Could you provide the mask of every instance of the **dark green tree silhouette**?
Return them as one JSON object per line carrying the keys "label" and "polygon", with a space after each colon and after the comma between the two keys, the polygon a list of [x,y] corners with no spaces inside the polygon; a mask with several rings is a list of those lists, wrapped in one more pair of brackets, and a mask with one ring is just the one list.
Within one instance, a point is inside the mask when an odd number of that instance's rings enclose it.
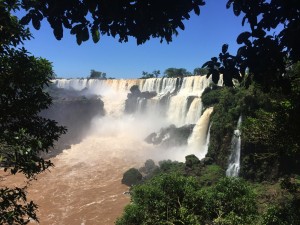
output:
{"label": "dark green tree silhouette", "polygon": [[142,74],[142,75],[141,79],[156,78],[158,78],[160,74],[160,70],[155,70],[151,73],[143,71]]}
{"label": "dark green tree silhouette", "polygon": [[90,73],[90,76],[87,78],[94,79],[107,79],[106,77],[106,73],[104,72],[97,71],[92,69]]}
{"label": "dark green tree silhouette", "polygon": [[[27,178],[31,179],[37,174],[42,172],[53,165],[50,160],[44,160],[40,155],[41,152],[47,152],[49,148],[53,147],[54,141],[58,139],[61,134],[65,132],[65,128],[57,126],[56,122],[39,116],[40,111],[47,108],[51,103],[51,99],[49,95],[44,92],[44,87],[49,84],[54,75],[51,63],[45,59],[34,57],[23,48],[17,48],[23,41],[31,38],[30,31],[20,24],[17,18],[11,15],[11,11],[18,9],[18,5],[16,1],[0,1],[0,27],[1,31],[0,40],[0,166],[7,172],[12,174],[23,173]],[[30,218],[37,221],[36,212],[37,205],[32,202],[28,202],[26,196],[26,187],[11,188],[5,187],[1,180],[0,195],[0,224],[27,224]]]}
{"label": "dark green tree silhouette", "polygon": [[[228,51],[228,45],[223,45],[222,50],[218,57],[214,57],[202,66],[209,69],[208,76],[212,75],[213,81],[217,82],[221,73],[223,75],[224,85],[229,86],[233,86],[232,79],[234,78],[240,81],[244,80],[246,86],[248,86],[252,80],[262,85],[265,91],[269,91],[273,87],[279,87],[287,93],[290,89],[290,83],[285,70],[300,59],[300,47],[297,41],[300,37],[300,2],[296,0],[287,1],[281,0],[273,0],[269,1],[265,0],[246,1],[238,0],[229,0],[226,5],[227,8],[232,7],[233,11],[236,16],[243,15],[242,25],[248,22],[250,26],[250,31],[243,32],[237,38],[237,43],[241,45],[236,54],[231,56]],[[250,71],[247,76],[246,71]]]}
{"label": "dark green tree silhouette", "polygon": [[204,68],[195,68],[193,72],[194,75],[202,75],[200,76],[205,75],[208,73],[208,69]]}
{"label": "dark green tree silhouette", "polygon": [[79,45],[90,38],[90,34],[95,43],[100,40],[101,35],[106,35],[116,37],[122,42],[127,42],[130,36],[136,38],[138,44],[142,44],[151,38],[160,38],[161,42],[164,40],[168,42],[172,41],[173,35],[178,35],[178,29],[184,30],[184,25],[182,21],[190,18],[190,14],[193,10],[198,16],[200,13],[200,7],[205,4],[203,0],[189,0],[183,1],[179,0],[165,1],[150,0],[146,1],[142,0],[126,0],[122,1],[116,0],[106,0],[102,1],[92,0],[75,0],[71,1],[65,0],[60,1],[50,0],[43,0],[39,1],[31,0],[21,0],[22,7],[27,13],[21,21],[23,25],[31,22],[35,29],[39,29],[42,21],[45,17],[53,29],[55,37],[59,40],[63,37],[63,30],[68,29],[72,35],[76,35],[76,40]]}
{"label": "dark green tree silhouette", "polygon": [[169,68],[164,71],[164,76],[169,78],[176,77],[183,77],[189,75],[191,75],[190,71],[189,73],[185,68]]}

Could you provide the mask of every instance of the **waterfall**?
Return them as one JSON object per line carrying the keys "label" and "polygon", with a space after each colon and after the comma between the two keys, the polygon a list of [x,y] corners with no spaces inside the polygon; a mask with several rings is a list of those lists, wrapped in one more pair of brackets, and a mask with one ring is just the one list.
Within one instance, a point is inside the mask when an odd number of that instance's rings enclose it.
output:
{"label": "waterfall", "polygon": [[196,124],[194,128],[191,136],[188,141],[189,154],[194,154],[200,159],[204,158],[207,153],[208,148],[209,136],[210,131],[209,126],[210,116],[213,111],[213,107],[207,108]]}
{"label": "waterfall", "polygon": [[[80,91],[86,89],[90,93],[96,94],[102,96],[101,99],[105,101],[114,101],[118,99],[125,102],[128,93],[130,89],[133,85],[137,85],[140,91],[145,92],[156,92],[157,96],[150,99],[140,99],[137,102],[137,109],[144,113],[164,114],[168,123],[180,126],[187,124],[195,124],[200,118],[202,111],[202,106],[201,95],[205,88],[208,87],[211,82],[211,78],[206,78],[206,76],[189,76],[191,77],[177,78],[161,78],[139,79],[109,79],[105,80],[93,79],[57,79],[52,81],[54,85],[59,88],[71,89]],[[122,111],[125,103],[122,105],[119,101],[117,104],[120,108],[118,112]],[[164,109],[159,103],[164,99]]]}
{"label": "waterfall", "polygon": [[188,110],[185,121],[186,124],[193,124],[197,122],[197,120],[201,114],[202,110],[202,103],[201,98],[197,97],[193,99],[191,104]]}
{"label": "waterfall", "polygon": [[237,177],[239,172],[240,166],[240,160],[241,142],[241,134],[240,127],[242,120],[242,116],[240,116],[238,120],[237,127],[235,131],[234,129],[234,134],[232,138],[231,149],[231,154],[229,158],[229,163],[228,167],[226,171],[226,176],[235,177]]}
{"label": "waterfall", "polygon": [[212,123],[210,123],[208,130],[206,139],[205,148],[203,152],[205,153],[204,156],[207,154],[210,140],[210,135],[211,127]]}
{"label": "waterfall", "polygon": [[[56,167],[52,168],[50,173],[45,173],[41,176],[28,187],[30,198],[37,202],[41,208],[39,213],[41,224],[109,224],[122,213],[124,206],[129,203],[129,197],[122,194],[128,189],[120,181],[124,172],[132,167],[138,167],[148,159],[152,159],[156,162],[167,159],[184,162],[186,154],[194,154],[201,159],[206,155],[210,134],[209,123],[212,108],[206,109],[203,113],[201,96],[204,89],[209,86],[211,79],[204,76],[193,76],[181,78],[161,78],[121,80],[113,79],[102,80],[92,79],[61,79],[53,80],[53,85],[58,88],[68,89],[72,91],[58,90],[61,94],[66,93],[66,98],[62,98],[62,101],[69,101],[67,93],[72,93],[75,97],[74,101],[82,100],[80,107],[88,107],[84,102],[88,100],[90,94],[94,98],[100,97],[104,104],[105,116],[93,117],[89,128],[78,127],[85,135],[80,142],[75,142],[62,152],[58,152],[53,161]],[[173,127],[177,135],[173,140],[177,141],[183,135],[185,139],[184,145],[161,146],[148,143],[144,141],[146,137],[167,127]],[[143,94],[131,99],[135,110],[125,113],[129,97],[133,95],[129,89],[135,84]],[[147,92],[156,92],[155,97],[147,97]],[[170,137],[167,133],[162,141],[166,141]],[[182,127],[187,127],[181,134],[182,125],[188,125]],[[190,136],[184,135],[187,128]],[[81,120],[84,116],[72,119]],[[77,99],[76,90],[79,96]]]}
{"label": "waterfall", "polygon": [[[112,126],[118,122],[121,127],[127,126],[128,133],[140,129],[139,135],[143,136],[142,140],[150,134],[162,128],[172,125],[179,127],[190,124],[196,124],[190,135],[187,146],[183,149],[173,150],[178,152],[177,156],[169,159],[182,161],[187,154],[194,154],[200,158],[205,157],[208,149],[207,145],[209,138],[209,121],[213,108],[208,108],[202,113],[202,103],[201,96],[206,87],[211,83],[211,78],[206,78],[206,76],[191,76],[180,78],[161,78],[139,79],[119,79],[121,80],[113,79],[102,80],[96,79],[59,79],[53,80],[53,84],[57,87],[67,89],[82,91],[84,90],[84,93],[95,94],[104,102],[105,117],[95,128],[102,126],[109,120]],[[155,92],[155,97],[145,98],[146,95],[138,95],[129,105],[125,107],[127,97],[130,92],[130,88],[135,85],[139,88],[140,93]],[[129,115],[124,113],[126,107],[131,107],[131,103],[135,109],[134,113]]]}
{"label": "waterfall", "polygon": [[[191,77],[184,77],[181,86],[178,92],[175,96],[172,96],[169,103],[169,107],[167,113],[168,120],[178,126],[183,125],[189,123],[196,123],[201,116],[202,106],[201,95],[205,88],[208,87],[211,82],[211,79],[204,76],[195,76]],[[194,101],[189,106],[189,99],[194,97]]]}

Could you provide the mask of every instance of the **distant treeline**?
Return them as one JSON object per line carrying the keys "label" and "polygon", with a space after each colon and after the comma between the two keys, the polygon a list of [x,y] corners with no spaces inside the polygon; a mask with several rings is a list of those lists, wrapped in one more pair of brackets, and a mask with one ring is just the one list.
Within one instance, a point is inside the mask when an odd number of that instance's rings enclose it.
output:
{"label": "distant treeline", "polygon": [[[205,75],[208,73],[208,69],[206,68],[195,68],[192,73],[186,69],[184,68],[169,68],[165,70],[162,77],[171,78],[176,77],[180,77],[198,75]],[[97,71],[93,69],[92,69],[87,77],[87,79],[98,79],[103,80],[110,79],[114,79],[116,78],[110,77],[108,77],[106,72]],[[160,70],[153,70],[155,71],[151,72],[142,71],[142,76],[139,78],[141,79],[156,78],[160,77],[161,73]],[[56,76],[55,77],[57,79],[61,79]],[[85,79],[83,76],[82,79]]]}
{"label": "distant treeline", "polygon": [[[163,74],[163,77],[171,78],[176,77],[180,77],[196,75],[206,75],[208,72],[209,71],[205,68],[195,68],[193,72],[194,73],[189,72],[187,69],[183,68],[169,68],[165,70]],[[155,70],[151,73],[143,71],[142,74],[141,79],[154,78],[158,78],[160,75],[160,70]]]}

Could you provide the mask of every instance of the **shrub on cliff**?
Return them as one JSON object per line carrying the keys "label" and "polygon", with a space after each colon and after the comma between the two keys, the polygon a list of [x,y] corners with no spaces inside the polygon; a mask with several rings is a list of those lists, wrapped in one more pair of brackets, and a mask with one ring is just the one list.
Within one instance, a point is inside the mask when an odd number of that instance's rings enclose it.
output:
{"label": "shrub on cliff", "polygon": [[135,185],[141,182],[142,178],[143,178],[141,173],[136,169],[135,168],[131,168],[125,172],[123,176],[122,183],[123,184],[130,186]]}
{"label": "shrub on cliff", "polygon": [[228,224],[255,224],[257,210],[255,200],[255,196],[246,182],[238,179],[228,178],[221,179],[215,186],[209,188],[203,189],[199,184],[194,177],[188,177],[175,173],[170,173],[157,176],[145,183],[134,187],[132,191],[132,203],[126,207],[123,216],[117,220],[116,225],[135,224]]}

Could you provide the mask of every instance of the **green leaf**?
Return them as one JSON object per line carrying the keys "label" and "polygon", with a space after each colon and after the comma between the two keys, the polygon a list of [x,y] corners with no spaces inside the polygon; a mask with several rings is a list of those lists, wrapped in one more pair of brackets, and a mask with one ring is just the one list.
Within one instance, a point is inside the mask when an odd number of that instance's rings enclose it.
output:
{"label": "green leaf", "polygon": [[56,26],[54,27],[54,31],[53,31],[55,36],[57,40],[61,40],[63,36],[63,31],[62,24],[63,23],[59,22],[55,24]]}
{"label": "green leaf", "polygon": [[88,6],[89,11],[93,13],[94,12],[95,12],[98,2],[93,0],[87,0],[86,2]]}
{"label": "green leaf", "polygon": [[241,12],[241,9],[239,3],[234,2],[233,5],[233,11],[236,16],[239,16]]}
{"label": "green leaf", "polygon": [[251,33],[249,32],[244,32],[240,34],[237,38],[237,43],[240,44],[245,43],[249,38],[250,36],[251,38]]}
{"label": "green leaf", "polygon": [[234,1],[235,0],[229,0],[226,5],[226,8],[229,9],[231,5]]}
{"label": "green leaf", "polygon": [[87,27],[84,27],[84,28],[81,33],[82,39],[82,41],[87,41],[89,38],[89,32]]}
{"label": "green leaf", "polygon": [[202,66],[202,68],[209,67],[211,67],[209,66],[213,64],[213,62],[212,61],[209,61],[205,62]]}
{"label": "green leaf", "polygon": [[82,38],[80,34],[82,33],[77,33],[76,36],[76,40],[78,45],[81,45],[82,41]]}
{"label": "green leaf", "polygon": [[100,33],[98,29],[96,30],[92,30],[92,38],[94,43],[97,43],[100,39]]}
{"label": "green leaf", "polygon": [[228,44],[224,44],[222,47],[222,52],[224,55],[227,51],[228,49]]}
{"label": "green leaf", "polygon": [[79,24],[75,25],[71,30],[70,33],[73,35],[77,34],[81,29],[82,24],[81,26],[81,24]]}
{"label": "green leaf", "polygon": [[33,27],[37,30],[39,30],[41,25],[40,22],[40,21],[37,17],[33,17],[32,19],[32,23]]}
{"label": "green leaf", "polygon": [[265,36],[266,34],[266,32],[264,30],[260,29],[255,29],[255,31],[254,29],[252,33],[253,37],[261,38]]}
{"label": "green leaf", "polygon": [[180,29],[184,30],[185,28],[184,24],[181,22],[177,25],[181,28]]}
{"label": "green leaf", "polygon": [[25,25],[29,24],[30,20],[31,22],[31,18],[30,14],[27,14],[27,15],[23,17],[20,21],[20,24]]}
{"label": "green leaf", "polygon": [[194,9],[195,14],[199,16],[200,14],[200,8],[197,4],[196,6],[195,4]]}
{"label": "green leaf", "polygon": [[211,60],[213,63],[217,63],[217,59],[218,61],[217,57],[212,57]]}

